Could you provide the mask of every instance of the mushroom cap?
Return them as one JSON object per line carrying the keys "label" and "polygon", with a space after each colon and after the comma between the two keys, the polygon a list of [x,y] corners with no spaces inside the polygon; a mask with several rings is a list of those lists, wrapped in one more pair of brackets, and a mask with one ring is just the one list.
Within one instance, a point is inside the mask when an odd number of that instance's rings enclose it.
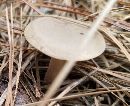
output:
{"label": "mushroom cap", "polygon": [[[96,32],[95,36],[92,37],[92,39],[88,40],[87,44],[85,48],[86,49],[81,49],[81,45],[85,38],[86,40],[87,38],[87,33],[86,33],[89,27],[84,23],[80,22],[79,21],[60,17],[60,18],[45,16],[47,17],[44,17],[36,19],[35,20],[30,22],[25,29],[24,33],[27,40],[31,45],[45,54],[54,58],[64,60],[69,60],[76,59],[76,61],[80,61],[87,60],[94,58],[102,54],[105,49],[105,41],[102,35],[98,32]],[[80,51],[80,53],[75,59],[76,54]]]}

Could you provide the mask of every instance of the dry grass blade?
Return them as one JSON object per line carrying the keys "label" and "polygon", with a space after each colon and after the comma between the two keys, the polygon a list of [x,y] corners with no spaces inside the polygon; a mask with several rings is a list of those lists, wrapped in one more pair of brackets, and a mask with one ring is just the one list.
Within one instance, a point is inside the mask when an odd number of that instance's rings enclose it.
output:
{"label": "dry grass blade", "polygon": [[[19,79],[21,72],[21,70],[22,66],[21,68],[22,64],[22,48],[23,50],[22,45],[23,45],[22,42],[23,44],[22,39],[23,41],[22,37],[23,39],[22,34],[21,32],[20,41],[20,51],[19,49],[20,53],[19,51],[19,57],[18,70],[16,76],[17,76],[16,85],[14,96],[13,106],[14,106],[16,95],[17,97],[17,93],[19,82],[19,81],[20,77]],[[21,15],[20,19],[21,29],[22,31],[22,8],[20,8],[21,9],[20,13],[21,14],[20,17]]]}
{"label": "dry grass blade", "polygon": [[13,17],[12,8],[12,4],[11,7],[11,13],[10,11],[11,15],[11,31],[10,28],[9,20],[8,13],[8,7],[6,7],[6,17],[8,29],[9,42],[10,46],[9,61],[9,76],[8,91],[8,96],[7,96],[5,105],[7,106],[11,105],[12,106],[12,77],[13,67],[14,55],[14,51],[13,47],[14,49],[13,44]]}

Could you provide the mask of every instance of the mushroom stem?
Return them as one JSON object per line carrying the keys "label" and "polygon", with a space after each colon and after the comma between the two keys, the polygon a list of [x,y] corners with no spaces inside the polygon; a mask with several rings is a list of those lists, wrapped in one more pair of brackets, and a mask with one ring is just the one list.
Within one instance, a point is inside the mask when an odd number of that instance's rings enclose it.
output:
{"label": "mushroom stem", "polygon": [[60,71],[63,67],[66,61],[65,60],[61,60],[53,58],[51,58],[48,69],[45,76],[44,81],[48,84],[50,84],[52,81],[53,83],[53,81],[56,77]]}

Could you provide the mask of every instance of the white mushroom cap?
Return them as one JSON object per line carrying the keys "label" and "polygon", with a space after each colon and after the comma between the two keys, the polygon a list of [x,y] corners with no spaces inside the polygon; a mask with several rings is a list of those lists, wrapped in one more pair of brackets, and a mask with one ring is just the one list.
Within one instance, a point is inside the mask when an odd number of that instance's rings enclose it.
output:
{"label": "white mushroom cap", "polygon": [[98,31],[96,34],[91,40],[87,43],[86,48],[81,51],[81,47],[80,47],[84,39],[86,38],[87,34],[88,26],[85,24],[75,20],[71,21],[67,19],[62,19],[62,17],[60,18],[52,17],[46,16],[48,17],[44,17],[36,19],[28,24],[26,28],[24,33],[26,38],[30,44],[45,54],[52,57],[63,60],[70,60],[75,59],[75,53],[80,51],[82,55],[78,56],[77,55],[76,61],[88,60],[96,57],[103,53],[103,52],[105,49],[105,42],[103,37]]}

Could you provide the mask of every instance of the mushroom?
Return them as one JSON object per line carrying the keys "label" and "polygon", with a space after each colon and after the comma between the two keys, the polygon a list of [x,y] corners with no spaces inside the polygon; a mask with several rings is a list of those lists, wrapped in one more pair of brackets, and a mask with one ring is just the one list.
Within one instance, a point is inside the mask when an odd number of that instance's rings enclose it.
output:
{"label": "mushroom", "polygon": [[80,57],[79,55],[76,59],[76,61],[82,61],[91,59],[96,57],[103,53],[103,52],[105,49],[105,41],[103,37],[100,32],[96,32],[95,36],[92,37],[88,42],[86,46],[86,48],[81,50],[80,47],[84,39],[87,38],[87,33],[86,33],[89,28],[89,27],[86,23],[75,20],[69,18],[58,16],[53,16],[45,15],[44,17],[38,18],[33,21],[30,22],[25,29],[24,33],[27,40],[30,44],[43,53],[51,57],[52,57],[50,62],[49,67],[45,76],[45,82],[49,83],[48,84],[52,82],[53,80],[57,75],[65,63],[65,62],[70,60],[75,59],[75,54],[79,51],[82,53]]}

